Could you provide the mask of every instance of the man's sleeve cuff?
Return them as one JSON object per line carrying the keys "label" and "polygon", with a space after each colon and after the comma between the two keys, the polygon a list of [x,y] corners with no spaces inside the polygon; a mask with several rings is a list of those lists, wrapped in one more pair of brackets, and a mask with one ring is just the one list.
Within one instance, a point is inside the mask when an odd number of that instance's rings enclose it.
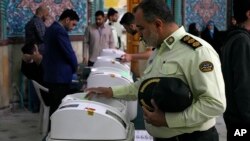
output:
{"label": "man's sleeve cuff", "polygon": [[124,91],[124,86],[113,86],[115,87],[111,87],[111,88],[113,92],[113,97],[118,98],[122,98],[126,93],[125,89]]}

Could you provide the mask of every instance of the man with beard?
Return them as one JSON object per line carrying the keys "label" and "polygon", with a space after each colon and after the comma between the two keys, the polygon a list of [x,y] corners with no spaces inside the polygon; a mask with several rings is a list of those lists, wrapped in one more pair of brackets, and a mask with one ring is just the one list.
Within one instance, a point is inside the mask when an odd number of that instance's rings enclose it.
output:
{"label": "man with beard", "polygon": [[[147,60],[150,56],[152,52],[152,47],[146,45],[144,41],[141,40],[139,44],[139,50],[144,50],[146,51],[135,54],[124,54],[122,57],[122,61],[127,62],[134,60]],[[123,25],[123,26],[129,34],[134,35],[138,33],[135,22],[135,18],[133,14],[129,12],[128,12],[124,14],[120,21],[120,24]]]}
{"label": "man with beard", "polygon": [[111,28],[107,25],[105,23],[105,19],[104,12],[102,11],[98,11],[95,13],[95,17],[96,23],[88,26],[85,31],[84,39],[83,54],[83,63],[88,65],[89,66],[93,66],[94,62],[96,61],[102,50],[102,49],[111,48],[115,48],[114,40]]}
{"label": "man with beard", "polygon": [[111,27],[114,39],[114,42],[117,49],[124,51],[124,50],[121,39],[122,33],[122,29],[121,25],[117,22],[118,18],[119,18],[118,11],[117,11],[113,8],[112,7],[108,9],[107,18],[108,19],[107,24]]}
{"label": "man with beard", "polygon": [[[149,59],[149,63],[141,79],[134,83],[126,86],[106,87],[91,88],[87,89],[88,94],[87,97],[90,98],[94,95],[103,96],[108,98],[112,97],[126,99],[128,100],[137,98],[140,85],[146,80],[157,77],[173,77],[181,80],[188,85],[193,97],[192,104],[182,111],[174,112],[164,112],[159,109],[153,99],[151,99],[152,109],[150,110],[142,104],[145,126],[149,134],[153,136],[155,141],[219,141],[218,133],[215,127],[216,117],[220,116],[224,111],[226,107],[224,81],[222,76],[220,60],[218,55],[211,45],[202,39],[186,32],[183,26],[179,27],[174,21],[174,18],[169,8],[166,6],[165,1],[159,0],[155,1],[147,0],[140,3],[135,12],[136,25],[139,33],[145,42],[150,45],[156,48]],[[173,91],[179,91],[177,89]]]}
{"label": "man with beard", "polygon": [[43,60],[44,76],[44,80],[49,90],[50,102],[51,106],[50,107],[50,116],[57,109],[61,102],[61,101],[66,95],[71,93],[70,87],[72,80],[73,74],[75,74],[77,69],[77,65],[78,65],[76,56],[71,44],[71,42],[68,33],[70,31],[78,24],[79,18],[77,14],[74,10],[70,9],[66,9],[60,16],[58,22],[56,21],[48,28],[45,34],[45,47]]}

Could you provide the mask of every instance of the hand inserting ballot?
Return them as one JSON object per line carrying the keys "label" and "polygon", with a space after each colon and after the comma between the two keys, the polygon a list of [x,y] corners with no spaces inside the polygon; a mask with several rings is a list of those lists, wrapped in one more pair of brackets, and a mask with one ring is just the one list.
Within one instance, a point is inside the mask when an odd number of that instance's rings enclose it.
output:
{"label": "hand inserting ballot", "polygon": [[113,93],[111,88],[109,87],[91,87],[93,88],[88,88],[84,91],[87,93],[85,97],[85,98],[90,99],[95,95],[98,96],[106,97],[107,98],[111,98],[113,97]]}

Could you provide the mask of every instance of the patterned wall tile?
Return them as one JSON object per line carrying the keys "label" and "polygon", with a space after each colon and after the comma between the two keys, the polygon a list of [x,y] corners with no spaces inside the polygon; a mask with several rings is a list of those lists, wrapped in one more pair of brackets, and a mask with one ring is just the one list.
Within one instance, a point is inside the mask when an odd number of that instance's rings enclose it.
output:
{"label": "patterned wall tile", "polygon": [[34,14],[37,7],[41,5],[45,5],[49,7],[50,11],[50,16],[46,24],[47,25],[49,26],[52,22],[58,19],[63,10],[67,8],[72,9],[74,9],[78,14],[80,18],[80,20],[77,26],[74,30],[70,32],[70,34],[77,35],[82,35],[84,34],[84,30],[87,24],[87,1],[85,0],[9,0],[6,12],[7,16],[7,33],[9,37],[22,36],[24,35],[24,27],[25,25],[30,19]]}
{"label": "patterned wall tile", "polygon": [[214,21],[214,22],[216,26],[219,30],[226,30],[227,22],[226,24],[227,18],[227,0],[184,0],[183,7],[184,5],[184,23],[185,27],[188,27],[189,24],[193,22],[197,22],[201,30],[202,29],[203,29],[208,21],[210,20]]}

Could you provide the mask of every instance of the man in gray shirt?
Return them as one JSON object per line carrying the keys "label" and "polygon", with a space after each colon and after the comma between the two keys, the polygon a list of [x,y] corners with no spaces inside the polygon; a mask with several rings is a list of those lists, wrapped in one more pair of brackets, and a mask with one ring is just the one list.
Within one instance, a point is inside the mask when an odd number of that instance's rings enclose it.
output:
{"label": "man in gray shirt", "polygon": [[115,48],[114,40],[111,28],[107,25],[105,25],[105,19],[104,12],[102,11],[97,11],[95,14],[96,23],[88,26],[86,29],[85,34],[83,52],[83,62],[84,64],[88,64],[88,66],[93,66],[93,65],[97,58],[100,54],[102,50],[102,49],[111,48]]}

